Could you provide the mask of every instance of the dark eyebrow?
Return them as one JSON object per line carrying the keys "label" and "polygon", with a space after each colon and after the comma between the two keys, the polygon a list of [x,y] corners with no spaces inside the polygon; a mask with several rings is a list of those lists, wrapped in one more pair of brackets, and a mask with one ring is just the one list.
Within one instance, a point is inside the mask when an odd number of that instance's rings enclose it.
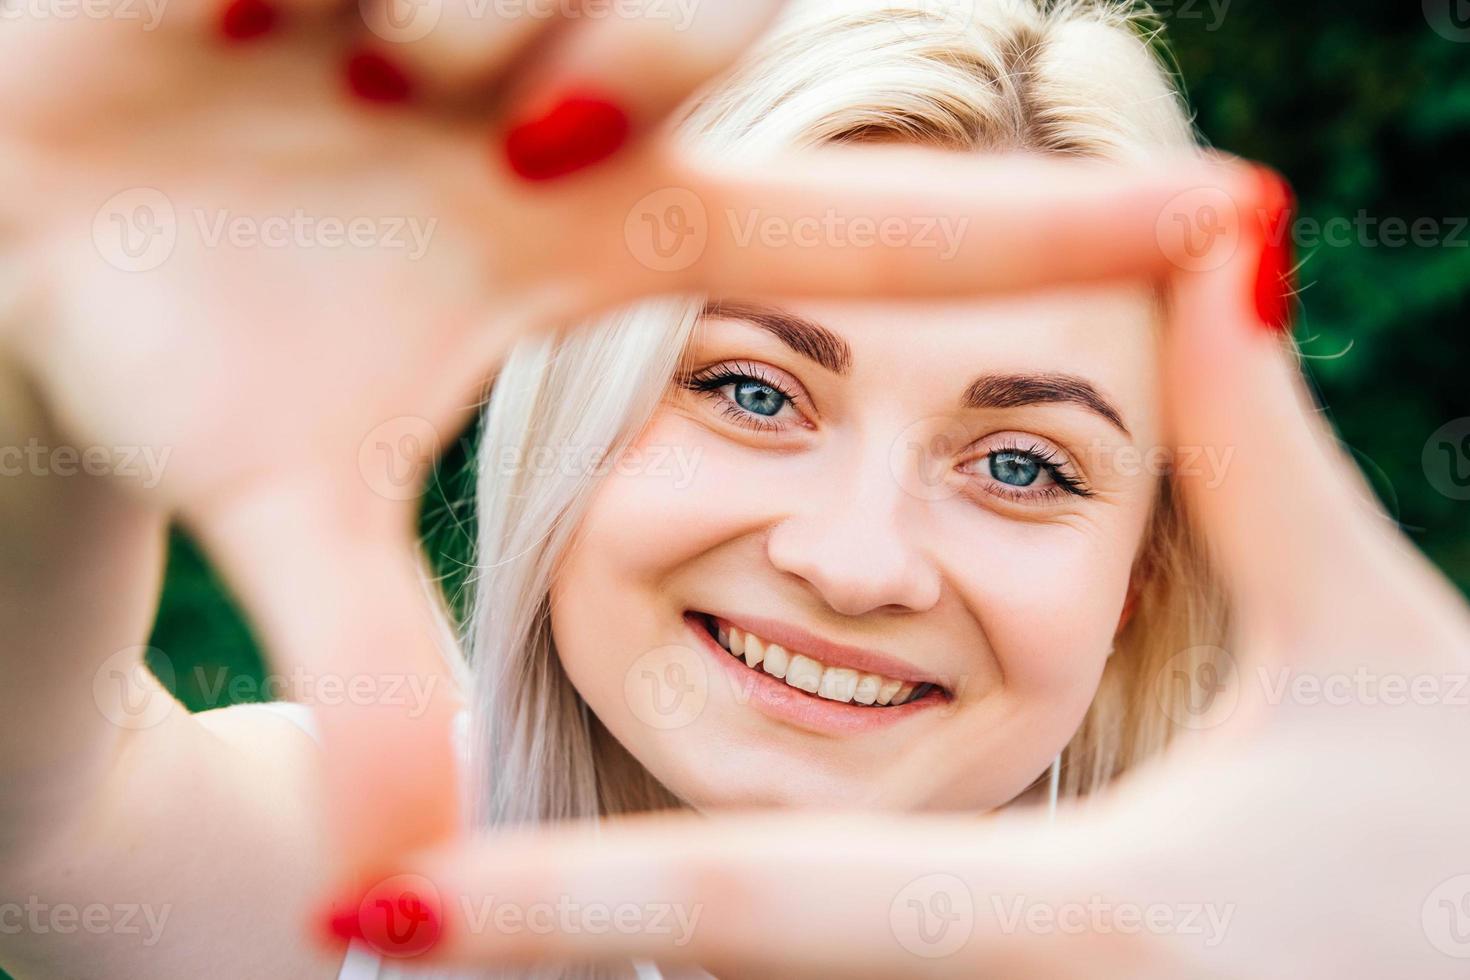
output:
{"label": "dark eyebrow", "polygon": [[768,331],[794,352],[839,375],[849,374],[852,364],[852,352],[845,340],[825,327],[776,307],[732,302],[712,302],[705,305],[704,315],[712,317],[745,320]]}
{"label": "dark eyebrow", "polygon": [[962,400],[966,408],[1001,409],[1053,403],[1068,403],[1080,406],[1102,417],[1126,435],[1131,435],[1117,409],[1084,379],[1065,374],[1012,374],[981,376],[971,383]]}

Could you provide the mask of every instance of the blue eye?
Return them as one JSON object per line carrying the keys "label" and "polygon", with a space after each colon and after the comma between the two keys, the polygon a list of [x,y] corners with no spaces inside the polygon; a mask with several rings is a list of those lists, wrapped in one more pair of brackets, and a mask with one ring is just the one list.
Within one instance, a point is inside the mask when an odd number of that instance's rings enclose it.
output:
{"label": "blue eye", "polygon": [[1011,451],[992,452],[989,457],[989,465],[990,475],[1000,482],[1017,487],[1028,487],[1035,483],[1042,474],[1043,468],[1042,462],[1032,455]]}
{"label": "blue eye", "polygon": [[778,414],[788,400],[786,396],[767,385],[750,380],[733,383],[733,399],[742,409],[761,416],[772,417]]}

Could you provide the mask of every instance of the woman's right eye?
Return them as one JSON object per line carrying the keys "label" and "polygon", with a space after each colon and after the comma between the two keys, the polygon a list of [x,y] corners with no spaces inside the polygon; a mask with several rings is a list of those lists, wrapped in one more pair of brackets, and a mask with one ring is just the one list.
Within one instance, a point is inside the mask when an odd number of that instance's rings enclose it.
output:
{"label": "woman's right eye", "polygon": [[691,374],[682,380],[683,386],[712,399],[725,417],[737,424],[760,431],[784,429],[792,425],[806,425],[805,420],[796,406],[799,397],[790,392],[779,379],[762,370],[759,365],[741,363],[717,365]]}

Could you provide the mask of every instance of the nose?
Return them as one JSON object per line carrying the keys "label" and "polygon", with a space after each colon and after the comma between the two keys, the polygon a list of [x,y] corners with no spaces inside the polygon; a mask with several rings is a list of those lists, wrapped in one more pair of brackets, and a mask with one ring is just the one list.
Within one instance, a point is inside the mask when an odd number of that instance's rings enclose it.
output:
{"label": "nose", "polygon": [[836,612],[850,617],[876,611],[922,611],[932,608],[940,599],[941,583],[940,571],[920,547],[912,516],[921,503],[908,495],[884,468],[858,484],[837,480],[832,493],[810,495],[803,511],[790,515],[772,528],[767,539],[768,558],[775,568],[800,578]]}

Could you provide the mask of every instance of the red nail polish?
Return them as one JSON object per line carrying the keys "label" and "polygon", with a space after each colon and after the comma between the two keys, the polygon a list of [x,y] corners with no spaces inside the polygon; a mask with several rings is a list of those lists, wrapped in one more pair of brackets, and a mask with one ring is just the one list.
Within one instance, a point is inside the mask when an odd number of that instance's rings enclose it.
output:
{"label": "red nail polish", "polygon": [[516,125],[507,135],[505,147],[510,166],[522,178],[537,181],[559,178],[594,165],[613,155],[627,142],[631,127],[628,115],[616,104],[598,97],[586,95],[573,95],[564,98],[545,116]]}
{"label": "red nail polish", "polygon": [[321,922],[323,933],[330,937],[346,941],[364,938],[357,906],[354,902],[350,907],[343,908],[335,905],[326,913]]}
{"label": "red nail polish", "polygon": [[359,899],[334,903],[321,922],[324,933],[338,940],[359,940],[381,956],[397,958],[415,957],[426,953],[440,942],[444,931],[444,918],[442,902],[435,886],[423,876],[402,874],[383,879],[363,893]]}
{"label": "red nail polish", "polygon": [[1260,167],[1261,198],[1258,212],[1263,243],[1261,261],[1254,286],[1254,304],[1260,320],[1266,330],[1285,333],[1291,331],[1294,315],[1296,287],[1293,228],[1296,206],[1295,197],[1287,181],[1276,171]]}
{"label": "red nail polish", "polygon": [[279,17],[278,9],[266,0],[231,0],[222,13],[219,23],[220,33],[229,41],[244,41],[254,39],[269,33],[276,27]]}
{"label": "red nail polish", "polygon": [[394,103],[406,101],[411,97],[413,86],[407,74],[388,58],[376,52],[360,51],[350,55],[344,65],[348,87],[355,96],[366,101],[381,103]]}

